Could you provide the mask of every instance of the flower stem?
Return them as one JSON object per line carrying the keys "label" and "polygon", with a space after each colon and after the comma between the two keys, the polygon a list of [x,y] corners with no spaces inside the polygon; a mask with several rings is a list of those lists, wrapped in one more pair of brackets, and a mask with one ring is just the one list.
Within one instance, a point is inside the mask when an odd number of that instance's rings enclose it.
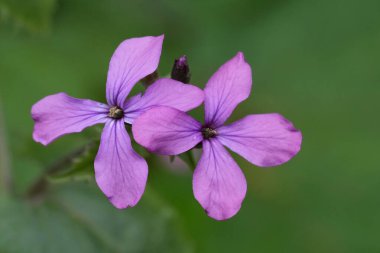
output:
{"label": "flower stem", "polygon": [[85,145],[70,153],[64,157],[57,161],[52,164],[45,169],[44,172],[31,187],[27,191],[25,196],[29,199],[37,199],[44,195],[49,186],[49,182],[48,177],[59,173],[66,170],[75,160],[76,158],[80,157],[85,153],[86,153],[88,149],[96,145],[97,141],[92,141]]}

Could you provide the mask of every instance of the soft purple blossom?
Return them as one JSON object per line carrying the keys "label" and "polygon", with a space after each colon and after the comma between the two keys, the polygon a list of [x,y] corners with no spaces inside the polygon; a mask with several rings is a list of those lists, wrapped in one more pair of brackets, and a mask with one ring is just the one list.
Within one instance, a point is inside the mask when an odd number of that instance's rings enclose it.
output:
{"label": "soft purple blossom", "polygon": [[134,206],[140,199],[144,191],[148,173],[148,167],[146,161],[132,149],[130,138],[125,128],[125,123],[131,124],[140,114],[153,107],[159,105],[169,106],[184,111],[195,108],[203,102],[203,91],[196,87],[166,78],[158,80],[147,89],[143,95],[139,94],[126,100],[127,95],[138,81],[155,71],[159,63],[162,48],[163,36],[157,37],[145,37],[128,39],[121,43],[114,53],[110,62],[106,86],[106,97],[108,105],[90,100],[79,99],[71,97],[64,93],[59,93],[46,97],[35,104],[32,108],[32,116],[35,122],[33,136],[34,140],[46,145],[62,135],[78,132],[90,126],[101,123],[105,124],[101,138],[99,150],[95,160],[95,174],[97,184],[115,207],[122,208]]}
{"label": "soft purple blossom", "polygon": [[210,217],[219,220],[227,219],[233,216],[238,212],[245,197],[247,187],[246,180],[241,170],[224,146],[239,154],[255,165],[264,167],[280,165],[288,161],[299,152],[302,140],[301,132],[294,128],[293,124],[280,115],[275,113],[271,114],[249,115],[229,125],[223,125],[238,104],[249,97],[252,84],[252,75],[250,66],[245,61],[242,52],[237,55],[222,66],[209,80],[204,90],[205,94],[205,124],[202,124],[185,113],[175,109],[163,106],[154,108],[146,112],[136,120],[132,128],[134,136],[137,142],[152,152],[165,155],[176,155],[191,149],[202,141],[203,152],[193,174],[193,190],[195,197]]}

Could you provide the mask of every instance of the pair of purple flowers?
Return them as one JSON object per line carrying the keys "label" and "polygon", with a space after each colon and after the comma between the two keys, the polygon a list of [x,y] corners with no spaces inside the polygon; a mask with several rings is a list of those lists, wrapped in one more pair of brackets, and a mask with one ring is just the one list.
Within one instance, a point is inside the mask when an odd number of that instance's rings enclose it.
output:
{"label": "pair of purple flowers", "polygon": [[[95,162],[96,183],[116,208],[125,208],[133,206],[140,200],[145,188],[148,172],[147,162],[133,150],[130,139],[124,124],[132,124],[133,136],[137,142],[151,152],[164,155],[175,155],[185,152],[202,143],[203,153],[194,172],[193,187],[195,197],[210,216],[218,220],[228,219],[237,213],[246,194],[246,180],[240,169],[224,146],[239,154],[255,165],[266,167],[278,165],[286,162],[294,156],[300,149],[302,138],[301,133],[288,121],[279,114],[250,115],[229,125],[223,125],[237,105],[248,97],[251,89],[252,81],[251,68],[245,61],[241,52],[222,66],[211,78],[203,91],[194,86],[166,78],[158,79],[142,94],[126,99],[134,85],[157,69],[162,48],[163,36],[128,39],[119,45],[112,57],[109,68],[106,87],[107,105],[90,100],[77,99],[61,93],[46,97],[35,104],[32,109],[32,116],[35,122],[33,137],[35,141],[46,145],[62,135],[81,131],[85,128],[96,124],[105,123],[99,149]],[[200,105],[204,100],[205,106],[205,125],[184,113]]]}

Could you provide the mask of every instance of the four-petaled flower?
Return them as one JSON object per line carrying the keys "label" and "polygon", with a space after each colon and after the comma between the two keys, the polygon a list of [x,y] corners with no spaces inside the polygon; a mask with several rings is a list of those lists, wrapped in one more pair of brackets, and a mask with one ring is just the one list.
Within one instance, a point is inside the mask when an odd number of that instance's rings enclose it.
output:
{"label": "four-petaled flower", "polygon": [[148,167],[146,161],[133,150],[129,136],[125,128],[125,123],[132,124],[135,119],[146,110],[158,105],[164,105],[185,111],[195,108],[203,102],[203,91],[194,86],[185,84],[171,79],[159,79],[147,89],[143,95],[139,94],[127,100],[126,97],[137,82],[157,69],[162,48],[163,36],[157,37],[145,37],[128,39],[121,43],[114,53],[110,62],[106,86],[106,96],[108,104],[99,103],[94,101],[74,98],[69,96],[64,93],[60,93],[46,97],[35,104],[32,108],[32,118],[36,121],[33,136],[34,140],[46,145],[62,135],[81,131],[85,128],[100,123],[105,123],[98,153],[95,160],[95,174],[97,184],[115,207],[122,208],[134,206],[140,199],[144,191],[148,173]]}
{"label": "four-petaled flower", "polygon": [[246,180],[242,172],[224,146],[239,154],[255,165],[264,167],[279,165],[288,161],[299,152],[302,140],[301,132],[294,128],[293,124],[279,114],[249,115],[229,125],[223,125],[237,105],[249,96],[252,84],[252,75],[250,66],[245,61],[242,52],[237,55],[222,66],[209,80],[204,90],[205,96],[205,124],[203,125],[185,113],[176,109],[163,106],[154,108],[141,115],[134,123],[132,130],[136,141],[152,152],[165,155],[176,155],[191,149],[201,142],[203,147],[202,155],[195,169],[193,177],[193,190],[195,197],[210,217],[219,220],[227,219],[235,215],[239,210],[246,193]]}

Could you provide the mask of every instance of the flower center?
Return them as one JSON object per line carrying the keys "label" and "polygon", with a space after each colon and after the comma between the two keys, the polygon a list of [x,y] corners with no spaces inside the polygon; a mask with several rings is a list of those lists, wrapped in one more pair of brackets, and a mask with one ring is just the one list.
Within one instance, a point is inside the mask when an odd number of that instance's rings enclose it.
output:
{"label": "flower center", "polygon": [[201,131],[203,136],[205,139],[209,139],[215,137],[217,135],[217,131],[209,127],[203,127]]}
{"label": "flower center", "polygon": [[114,106],[110,108],[108,116],[114,119],[120,119],[124,117],[124,112],[121,108],[117,106]]}

